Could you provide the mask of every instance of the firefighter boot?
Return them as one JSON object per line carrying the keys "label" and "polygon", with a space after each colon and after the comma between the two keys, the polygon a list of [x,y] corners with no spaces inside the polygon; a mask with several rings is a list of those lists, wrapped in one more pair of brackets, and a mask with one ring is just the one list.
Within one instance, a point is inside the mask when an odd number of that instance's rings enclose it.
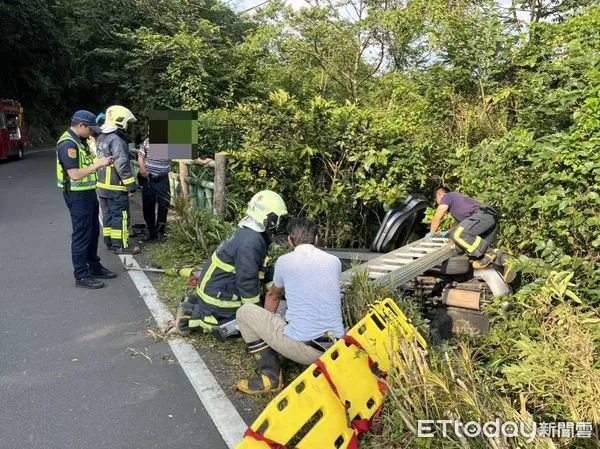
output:
{"label": "firefighter boot", "polygon": [[496,250],[496,258],[493,264],[497,267],[498,271],[502,270],[502,277],[506,284],[511,284],[516,278],[517,272],[516,268],[512,262],[515,258],[502,250]]}
{"label": "firefighter boot", "polygon": [[501,250],[498,251],[498,256],[495,263],[503,269],[503,278],[506,284],[510,284],[515,280],[517,273],[516,269],[511,261],[513,260],[513,257]]}
{"label": "firefighter boot", "polygon": [[503,270],[503,279],[507,285],[513,282],[516,278],[517,273],[515,267],[509,262],[505,262]]}
{"label": "firefighter boot", "polygon": [[237,383],[237,388],[247,394],[257,394],[275,392],[281,391],[283,384],[283,375],[280,366],[278,354],[263,341],[260,340],[247,344],[249,351],[256,363],[258,377],[250,379],[244,379]]}
{"label": "firefighter boot", "polygon": [[181,301],[177,308],[175,322],[175,328],[179,334],[186,334],[190,333],[189,322],[192,317],[192,314],[194,309],[194,305],[184,301]]}
{"label": "firefighter boot", "polygon": [[483,258],[473,261],[472,264],[473,269],[477,270],[487,268],[490,264],[494,262],[497,256],[495,251],[491,251],[486,253],[483,257]]}

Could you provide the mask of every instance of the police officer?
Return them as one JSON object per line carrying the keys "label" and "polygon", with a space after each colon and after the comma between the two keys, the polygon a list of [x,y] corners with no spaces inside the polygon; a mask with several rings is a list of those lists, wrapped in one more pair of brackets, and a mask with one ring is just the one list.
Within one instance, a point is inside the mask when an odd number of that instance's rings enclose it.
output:
{"label": "police officer", "polygon": [[99,231],[98,211],[99,207],[96,195],[97,171],[100,167],[106,166],[113,162],[111,158],[105,157],[93,162],[93,155],[89,149],[86,142],[92,131],[99,132],[100,128],[96,126],[96,116],[88,111],[83,110],[75,112],[71,120],[71,127],[61,135],[57,143],[57,157],[56,161],[57,185],[62,190],[66,204],[70,212],[72,224],[72,231],[71,252],[76,286],[93,289],[102,288],[105,284],[96,278],[106,279],[115,278],[116,274],[103,267],[97,254]]}
{"label": "police officer", "polygon": [[[199,330],[213,330],[215,327],[235,319],[237,309],[244,304],[258,304],[260,299],[261,279],[261,271],[264,271],[266,257],[271,242],[270,235],[278,226],[282,217],[287,215],[286,205],[281,197],[273,191],[266,190],[256,193],[249,203],[245,218],[240,222],[238,231],[232,236],[221,243],[203,267],[195,294],[188,295],[180,304],[177,311],[176,326],[178,331]],[[271,278],[263,280],[268,285]]]}
{"label": "police officer", "polygon": [[113,157],[114,163],[110,166],[101,168],[98,173],[98,195],[107,206],[103,209],[103,237],[108,248],[113,250],[117,253],[127,252],[129,246],[128,237],[129,215],[129,194],[137,190],[137,185],[131,168],[129,150],[126,138],[126,132],[129,124],[137,121],[130,110],[122,106],[116,105],[107,109],[105,122],[102,128],[102,133],[98,136],[96,144],[99,157]]}

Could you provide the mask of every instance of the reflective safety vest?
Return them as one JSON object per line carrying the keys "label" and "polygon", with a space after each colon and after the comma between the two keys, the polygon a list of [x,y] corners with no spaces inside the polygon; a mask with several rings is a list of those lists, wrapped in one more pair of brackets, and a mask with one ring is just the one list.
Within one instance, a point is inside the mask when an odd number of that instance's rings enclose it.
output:
{"label": "reflective safety vest", "polygon": [[59,139],[57,143],[56,162],[56,183],[59,188],[68,191],[79,191],[94,190],[96,187],[97,179],[97,175],[95,172],[76,181],[74,180],[70,180],[67,173],[63,169],[58,157],[58,146],[65,141],[71,141],[76,146],[78,155],[79,168],[85,168],[91,166],[93,163],[93,156],[82,143],[77,142],[68,131],[65,131]]}

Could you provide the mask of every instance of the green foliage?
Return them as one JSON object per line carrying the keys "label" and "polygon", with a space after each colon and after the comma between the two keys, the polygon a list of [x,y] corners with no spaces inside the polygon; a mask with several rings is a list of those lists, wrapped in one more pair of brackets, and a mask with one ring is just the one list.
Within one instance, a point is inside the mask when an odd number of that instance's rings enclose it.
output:
{"label": "green foliage", "polygon": [[74,109],[84,108],[98,112],[113,104],[125,104],[141,118],[151,110],[161,108],[202,110],[209,107],[224,106],[256,93],[251,87],[258,61],[256,57],[247,59],[249,51],[240,45],[253,26],[248,20],[241,18],[219,0],[169,0],[158,2],[146,0],[115,0],[98,9],[96,4],[79,0],[47,1],[16,1],[0,3],[0,59],[6,63],[0,74],[0,97],[19,98],[24,105],[31,122],[37,125],[65,127]]}
{"label": "green foliage", "polygon": [[600,157],[597,134],[600,130],[599,73],[595,68],[588,75],[593,87],[585,89],[580,99],[581,107],[573,113],[573,124],[562,132],[536,137],[533,133],[521,128],[515,129],[499,139],[487,141],[469,153],[459,172],[467,192],[480,192],[479,197],[483,200],[499,207],[502,212],[502,243],[518,252],[534,255],[555,266],[577,268],[576,273],[581,282],[580,287],[595,301],[600,300],[600,293],[595,276],[599,267],[600,227],[597,217],[600,213],[600,194],[597,189],[600,178]]}
{"label": "green foliage", "polygon": [[521,395],[526,399],[528,409],[537,416],[552,420],[590,420],[597,422],[599,417],[596,405],[600,397],[600,315],[573,291],[573,272],[547,272],[508,300],[500,298],[491,305],[489,311],[493,317],[493,326],[481,349],[480,360],[485,360],[488,373],[494,377],[497,388],[515,399]]}
{"label": "green foliage", "polygon": [[61,1],[17,0],[8,2],[0,2],[0,59],[2,66],[0,73],[0,97],[20,100],[25,105],[27,119],[31,122],[48,125],[47,121],[55,115],[65,114],[65,110],[60,101],[61,91],[57,81],[70,75],[67,43],[61,32]]}
{"label": "green foliage", "polygon": [[152,260],[161,266],[168,268],[177,268],[187,266],[201,268],[203,261],[210,257],[219,243],[231,234],[234,229],[232,225],[209,213],[192,208],[186,200],[179,196],[175,198],[174,205],[177,218],[174,222],[169,223],[168,232],[169,237],[167,243],[157,245],[153,247],[151,255]]}
{"label": "green foliage", "polygon": [[147,2],[148,11],[156,18],[150,24],[122,34],[123,40],[133,42],[129,57],[128,70],[131,77],[125,85],[138,110],[145,112],[158,108],[182,108],[200,111],[212,107],[228,105],[233,99],[240,99],[249,94],[248,87],[248,77],[253,71],[253,66],[242,60],[236,45],[242,41],[243,34],[250,29],[250,24],[242,20],[218,1],[196,2],[173,0],[165,5]]}
{"label": "green foliage", "polygon": [[396,117],[387,115],[374,108],[360,108],[348,103],[342,106],[318,97],[304,106],[298,100],[279,90],[271,94],[269,101],[262,103],[245,104],[233,111],[229,123],[235,122],[242,135],[242,148],[230,152],[231,167],[234,178],[230,191],[235,199],[246,202],[251,193],[264,188],[275,189],[285,197],[291,214],[306,214],[323,224],[323,242],[330,245],[365,244],[371,233],[369,218],[383,206],[392,206],[413,190],[430,186],[430,173],[426,162],[437,136],[422,129],[427,117],[416,113]]}

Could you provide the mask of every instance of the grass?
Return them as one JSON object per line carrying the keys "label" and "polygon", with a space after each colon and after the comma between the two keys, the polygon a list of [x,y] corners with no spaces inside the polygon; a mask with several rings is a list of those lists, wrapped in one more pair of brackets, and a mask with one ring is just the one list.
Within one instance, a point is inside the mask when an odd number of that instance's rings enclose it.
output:
{"label": "grass", "polygon": [[159,275],[152,279],[154,285],[160,297],[169,307],[174,312],[177,306],[188,290],[187,280],[179,277],[172,277],[164,275]]}
{"label": "grass", "polygon": [[[474,339],[465,336],[462,342],[430,348],[427,359],[408,344],[399,351],[404,364],[389,375],[390,392],[386,401],[379,434],[367,434],[364,442],[368,448],[427,448],[500,449],[533,448],[600,448],[600,438],[598,434],[600,394],[600,317],[597,311],[571,300],[571,293],[556,280],[564,275],[550,273],[538,283],[509,298],[497,299],[490,312],[496,323],[488,336]],[[492,421],[498,417],[500,421],[573,422],[594,422],[597,428],[591,439],[538,439],[528,443],[522,438],[499,439],[480,437],[467,439],[455,437],[429,439],[417,438],[417,419],[446,419],[483,422]]]}
{"label": "grass", "polygon": [[387,285],[370,282],[366,271],[357,273],[353,278],[350,289],[344,294],[343,305],[343,313],[344,323],[349,329],[353,326],[365,316],[370,311],[370,305],[384,298],[393,298],[407,317],[426,339],[429,334],[429,321],[423,316],[418,304],[410,298],[404,296],[402,292],[393,290]]}
{"label": "grass", "polygon": [[[223,343],[218,341],[212,334],[195,332],[185,338],[196,347],[222,387],[234,401],[241,398],[242,393],[236,392],[235,384],[238,380],[254,376],[256,367],[253,360],[249,356],[242,338],[229,339]],[[151,279],[160,297],[174,313],[178,304],[187,291],[187,280],[182,278],[159,275]],[[251,415],[255,417],[262,411],[275,395],[270,394],[261,396],[243,396],[243,404],[236,405],[251,409]],[[290,361],[283,361],[282,365],[286,379],[291,380],[301,373],[304,368]],[[155,246],[149,253],[152,260],[157,260],[153,255],[159,254],[161,262],[176,262],[169,258],[171,253],[161,250],[161,247],[169,247],[166,243]],[[161,338],[170,338],[164,334],[164,330],[154,329],[149,329],[149,333],[154,339]]]}

